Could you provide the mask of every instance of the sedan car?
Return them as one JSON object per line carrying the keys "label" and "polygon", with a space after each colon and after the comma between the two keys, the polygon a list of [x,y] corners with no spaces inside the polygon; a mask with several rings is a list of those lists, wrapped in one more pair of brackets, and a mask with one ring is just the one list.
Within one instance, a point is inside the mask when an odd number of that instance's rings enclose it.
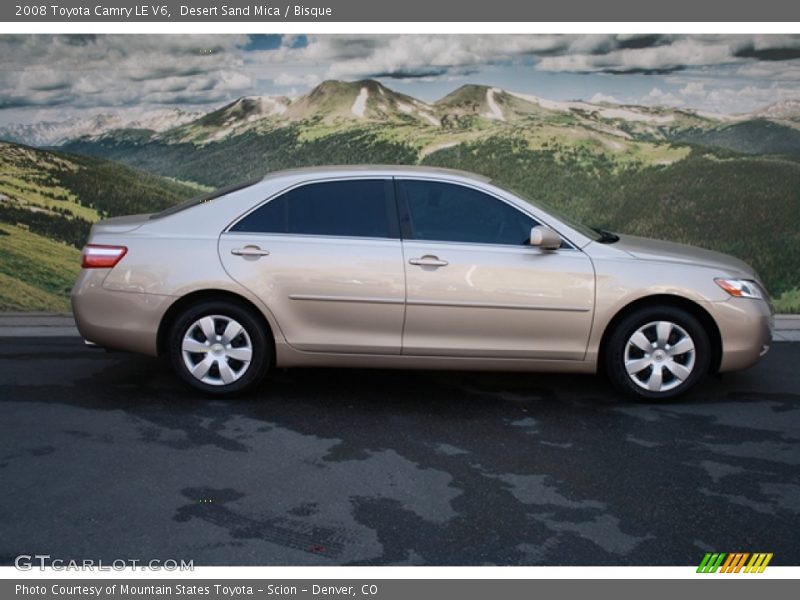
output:
{"label": "sedan car", "polygon": [[664,400],[687,391],[709,373],[732,371],[752,365],[770,348],[772,309],[757,273],[740,259],[707,250],[591,229],[478,175],[440,169],[366,166],[311,168],[272,173],[265,178],[192,199],[160,213],[116,218],[96,223],[82,255],[82,270],[71,296],[78,329],[89,344],[168,358],[181,378],[196,390],[215,395],[231,395],[254,389],[271,367],[357,367],[606,373],[618,389],[643,399]]}

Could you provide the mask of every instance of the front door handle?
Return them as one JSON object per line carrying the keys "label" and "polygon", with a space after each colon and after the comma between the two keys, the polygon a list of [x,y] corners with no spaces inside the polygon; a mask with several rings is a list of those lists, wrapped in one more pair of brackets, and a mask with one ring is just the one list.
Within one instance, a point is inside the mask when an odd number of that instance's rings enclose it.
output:
{"label": "front door handle", "polygon": [[231,254],[239,256],[250,257],[255,257],[266,256],[270,254],[268,250],[263,250],[259,247],[254,245],[248,245],[242,248],[235,248],[231,250]]}
{"label": "front door handle", "polygon": [[410,264],[419,266],[436,267],[441,267],[449,265],[448,261],[439,259],[437,256],[429,255],[425,255],[419,258],[411,258],[409,261]]}

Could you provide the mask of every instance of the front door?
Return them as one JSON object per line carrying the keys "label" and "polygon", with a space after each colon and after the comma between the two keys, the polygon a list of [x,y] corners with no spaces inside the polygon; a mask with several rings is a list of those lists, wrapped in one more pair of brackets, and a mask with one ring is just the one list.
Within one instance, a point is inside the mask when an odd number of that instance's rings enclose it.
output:
{"label": "front door", "polygon": [[556,251],[543,251],[529,245],[530,230],[537,222],[505,201],[473,188],[451,183],[409,179],[400,181],[401,213],[404,224],[404,251],[407,285],[407,301],[402,353],[413,355],[464,356],[580,360],[584,357],[591,327],[594,293],[594,271],[590,260],[583,252],[567,245]]}

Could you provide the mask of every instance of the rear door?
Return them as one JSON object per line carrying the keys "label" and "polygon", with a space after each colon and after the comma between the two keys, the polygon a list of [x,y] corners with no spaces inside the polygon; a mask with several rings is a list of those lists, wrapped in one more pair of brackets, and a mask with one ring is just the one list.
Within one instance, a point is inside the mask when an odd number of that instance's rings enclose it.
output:
{"label": "rear door", "polygon": [[236,222],[220,237],[219,252],[225,268],[234,279],[261,298],[273,313],[288,343],[298,349],[307,351],[386,354],[400,354],[405,292],[403,260],[391,179],[341,179],[302,184],[270,200]]}
{"label": "rear door", "polygon": [[590,259],[582,252],[565,243],[560,250],[545,251],[529,246],[530,229],[539,223],[519,209],[499,198],[472,187],[453,183],[420,179],[405,179],[398,182],[407,285],[407,305],[403,339],[403,354],[577,360],[584,358],[591,326],[594,297],[594,271]]}

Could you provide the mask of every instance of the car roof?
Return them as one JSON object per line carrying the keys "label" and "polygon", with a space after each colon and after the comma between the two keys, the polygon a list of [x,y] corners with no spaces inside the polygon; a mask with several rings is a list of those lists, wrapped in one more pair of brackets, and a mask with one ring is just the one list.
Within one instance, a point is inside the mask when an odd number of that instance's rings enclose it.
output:
{"label": "car roof", "polygon": [[403,176],[421,176],[468,179],[485,183],[489,182],[490,178],[470,172],[455,169],[410,165],[380,165],[362,164],[360,165],[338,165],[306,167],[277,171],[268,174],[264,177],[263,181],[281,178],[313,179],[329,177],[360,176],[388,176],[392,177]]}

